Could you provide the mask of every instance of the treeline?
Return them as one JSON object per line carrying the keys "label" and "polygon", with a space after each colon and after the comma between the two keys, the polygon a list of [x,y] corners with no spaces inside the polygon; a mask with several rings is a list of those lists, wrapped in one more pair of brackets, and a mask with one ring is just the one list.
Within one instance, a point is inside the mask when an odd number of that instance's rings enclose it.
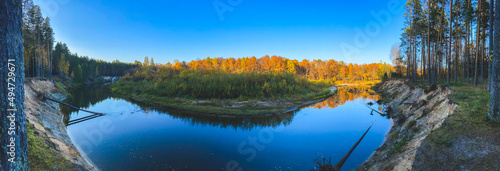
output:
{"label": "treeline", "polygon": [[128,63],[124,63],[117,60],[111,62],[107,62],[102,60],[95,59],[91,59],[86,56],[79,56],[76,54],[72,54],[65,43],[58,42],[54,48],[52,60],[59,65],[53,68],[52,67],[51,75],[60,77],[61,78],[71,77],[75,82],[86,82],[94,79],[98,76],[121,76],[128,70],[136,66],[135,64]]}
{"label": "treeline", "polygon": [[427,84],[434,84],[440,80],[446,80],[447,83],[463,80],[467,82],[473,82],[475,87],[478,83],[492,82],[488,79],[491,74],[491,57],[493,49],[492,34],[492,24],[493,22],[491,0],[488,2],[484,0],[470,1],[472,0],[430,0],[423,2],[420,0],[408,0],[406,4],[405,23],[404,31],[401,36],[401,43],[399,47],[394,47],[392,51],[393,62],[398,66],[406,65],[405,71],[399,71],[405,73],[412,82],[427,82]]}
{"label": "treeline", "polygon": [[361,64],[346,63],[342,61],[328,60],[303,60],[301,61],[288,59],[280,56],[269,56],[267,55],[260,58],[253,57],[233,58],[209,58],[198,60],[194,60],[188,63],[184,62],[174,61],[174,63],[168,63],[164,65],[160,64],[155,64],[153,59],[149,60],[146,56],[143,63],[136,61],[137,65],[143,66],[135,70],[131,70],[126,77],[136,79],[151,79],[164,76],[167,70],[172,69],[179,71],[183,69],[196,70],[216,70],[231,74],[248,73],[267,73],[271,72],[278,73],[288,73],[311,80],[330,82],[328,83],[341,82],[366,81],[381,80],[384,76],[391,77],[391,73],[395,71],[392,65],[383,63]]}
{"label": "treeline", "polygon": [[356,64],[347,64],[333,60],[324,61],[318,60],[311,61],[307,60],[297,61],[278,56],[266,56],[259,58],[254,57],[234,58],[208,58],[201,60],[194,60],[188,63],[176,61],[164,65],[155,63],[153,58],[145,57],[144,62],[135,61],[135,64],[142,66],[128,70],[122,80],[113,85],[113,92],[120,94],[147,94],[155,96],[178,97],[205,99],[215,98],[220,99],[259,99],[264,98],[285,99],[306,99],[328,94],[328,89],[333,83],[341,81],[364,81],[381,80],[384,76],[389,78],[394,69],[390,64],[377,63],[360,65]]}
{"label": "treeline", "polygon": [[158,97],[175,97],[201,99],[236,99],[240,100],[257,99],[285,99],[302,100],[314,98],[314,97],[328,94],[331,84],[320,82],[311,82],[306,79],[295,76],[287,72],[281,73],[276,72],[258,73],[254,72],[248,73],[238,73],[230,74],[222,70],[204,69],[193,70],[184,68],[178,69],[170,67],[155,71],[145,69],[143,73],[138,71],[133,75],[126,74],[121,81],[115,82],[112,86],[112,92],[125,95],[150,95]]}
{"label": "treeline", "polygon": [[108,62],[89,58],[85,56],[79,56],[75,53],[71,53],[66,44],[61,42],[55,44],[54,33],[50,23],[50,18],[42,16],[41,10],[38,5],[34,5],[32,0],[23,0],[23,23],[22,27],[24,52],[25,74],[26,77],[41,77],[50,78],[54,76],[64,79],[71,78],[76,82],[86,82],[94,80],[99,76],[120,76],[127,70],[135,66],[135,65],[128,63],[123,63],[118,61]]}

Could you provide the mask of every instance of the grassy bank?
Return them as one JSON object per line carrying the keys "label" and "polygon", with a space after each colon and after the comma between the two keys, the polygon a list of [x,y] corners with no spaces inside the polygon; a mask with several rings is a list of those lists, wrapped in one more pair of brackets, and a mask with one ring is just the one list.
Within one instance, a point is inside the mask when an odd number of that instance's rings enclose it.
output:
{"label": "grassy bank", "polygon": [[485,89],[486,85],[480,85],[474,88],[471,84],[456,83],[447,85],[455,92],[448,97],[452,102],[458,104],[455,112],[446,119],[441,127],[431,132],[422,144],[414,162],[422,168],[427,168],[431,170],[458,170],[462,169],[473,170],[495,170],[500,168],[500,130],[500,124],[491,122],[488,118],[488,114],[490,95]]}
{"label": "grassy bank", "polygon": [[116,82],[111,85],[112,92],[118,95],[137,101],[157,106],[182,110],[209,114],[228,115],[258,115],[282,113],[291,108],[322,99],[334,95],[330,90],[332,85],[324,82],[312,82],[302,78],[286,73],[250,73],[230,74],[219,71],[197,70],[186,70],[169,76],[147,79],[133,76],[129,78],[125,77],[121,80]]}
{"label": "grassy bank", "polygon": [[73,163],[62,156],[55,150],[50,146],[55,146],[55,144],[50,143],[46,135],[42,135],[34,129],[34,125],[29,123],[27,124],[28,131],[28,145],[29,155],[28,153],[29,160],[29,164],[30,170],[80,170]]}

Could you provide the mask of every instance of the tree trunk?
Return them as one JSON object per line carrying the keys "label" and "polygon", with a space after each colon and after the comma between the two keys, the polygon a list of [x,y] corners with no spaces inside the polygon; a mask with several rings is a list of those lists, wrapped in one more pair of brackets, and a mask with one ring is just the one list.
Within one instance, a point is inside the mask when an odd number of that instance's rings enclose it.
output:
{"label": "tree trunk", "polygon": [[[468,83],[470,80],[470,44],[471,38],[470,40],[471,32],[471,24],[470,20],[466,18],[467,35],[467,39],[466,56],[467,56],[466,63],[466,79]],[[469,10],[470,6],[470,0],[468,0],[467,3],[467,7]]]}
{"label": "tree trunk", "polygon": [[411,60],[412,62],[412,54],[413,56],[412,49],[413,51],[412,46],[412,35],[413,31],[412,24],[412,8],[410,3],[410,16],[409,14],[410,21],[410,25],[409,29],[410,33],[409,35],[410,39],[409,44],[409,48],[410,50],[408,58],[408,70],[407,75],[409,75],[409,77],[408,77],[412,82],[413,84],[414,82],[413,77],[410,75],[409,74],[411,71],[413,75],[413,73],[411,69],[412,64]]}
{"label": "tree trunk", "polygon": [[[489,23],[490,28],[489,43],[489,53],[488,53],[492,58],[495,47],[494,49],[494,27],[493,18],[494,10],[495,0],[490,0]],[[492,77],[493,72],[492,74],[493,69],[492,68],[492,64],[491,60],[487,60],[489,61],[488,64],[489,65],[488,70],[488,91],[492,90],[491,89]],[[489,57],[488,59],[490,59]]]}
{"label": "tree trunk", "polygon": [[[0,144],[1,148],[0,157],[0,170],[8,171],[15,170],[29,170],[28,159],[27,133],[26,126],[26,119],[24,111],[24,67],[22,27],[22,0],[5,0],[0,3],[0,54],[5,55],[5,57],[0,58],[0,65],[3,68],[0,73],[1,77],[0,86],[0,96],[2,100],[0,104],[2,112],[2,117],[0,117]],[[9,97],[14,97],[11,104]],[[10,96],[8,92],[12,92]],[[9,77],[9,72],[11,73]]]}
{"label": "tree trunk", "polygon": [[480,20],[481,16],[479,14],[481,13],[479,12],[481,9],[481,0],[478,0],[478,13],[476,27],[476,53],[475,66],[474,79],[474,83],[473,83],[475,87],[477,86],[478,76],[478,65],[480,44],[480,28],[481,30],[480,24]]}
{"label": "tree trunk", "polygon": [[[485,51],[485,38],[481,39],[482,43],[480,44],[482,45],[481,48],[481,59],[480,76],[480,83],[484,83],[484,67]],[[485,36],[485,32],[486,28],[485,26],[482,30],[482,35]]]}
{"label": "tree trunk", "polygon": [[[454,72],[454,82],[457,83],[458,77],[458,73],[459,63],[458,65],[459,56],[461,53],[459,46],[459,37],[458,30],[455,35],[455,49]],[[460,18],[460,12],[459,12],[457,17],[455,17],[456,19],[456,23],[459,23],[458,19]],[[457,1],[457,4],[461,2],[459,1]],[[458,8],[458,11],[460,11],[460,8]],[[453,5],[452,3],[451,5]]]}
{"label": "tree trunk", "polygon": [[421,38],[421,71],[422,75],[420,77],[420,83],[423,84],[423,79],[425,72],[425,40],[424,42],[425,33],[422,33]]}
{"label": "tree trunk", "polygon": [[[492,64],[493,66],[491,87],[490,106],[489,113],[488,115],[490,119],[496,122],[500,122],[500,86],[500,51],[494,51],[493,55]],[[494,30],[495,28],[494,35],[495,33],[494,43],[495,47],[500,45],[500,13],[495,13],[495,25]],[[500,10],[500,3],[496,3],[495,5],[495,9],[496,11]]]}
{"label": "tree trunk", "polygon": [[[407,58],[406,62],[407,66],[406,70],[407,68],[406,76],[409,82],[410,79],[410,75],[409,73],[410,73],[409,71],[410,67],[411,51],[409,47],[410,47],[409,43],[407,46],[408,50],[407,51]],[[410,42],[408,37],[407,39],[408,44],[409,42]]]}
{"label": "tree trunk", "polygon": [[416,81],[417,71],[417,54],[416,50],[417,52],[416,44],[418,43],[415,43],[414,47],[413,45],[414,51],[413,49],[414,54],[413,57],[414,55],[413,60],[413,83],[417,82]]}
{"label": "tree trunk", "polygon": [[428,85],[432,84],[431,83],[431,53],[430,38],[431,34],[430,29],[430,4],[429,6],[430,1],[428,1],[428,6],[429,10],[427,16],[428,21],[427,36],[427,40],[428,56],[427,64],[428,62],[427,71],[428,69],[427,75]]}
{"label": "tree trunk", "polygon": [[452,38],[452,29],[453,13],[452,9],[453,5],[453,0],[451,0],[450,3],[450,12],[449,29],[449,43],[448,50],[447,67],[447,81],[448,85],[450,83],[450,79],[451,63],[451,56]]}

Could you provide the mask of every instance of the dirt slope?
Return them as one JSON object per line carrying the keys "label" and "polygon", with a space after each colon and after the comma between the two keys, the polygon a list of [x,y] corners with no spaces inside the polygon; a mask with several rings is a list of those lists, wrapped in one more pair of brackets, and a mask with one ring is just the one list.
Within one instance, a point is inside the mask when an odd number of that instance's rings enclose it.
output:
{"label": "dirt slope", "polygon": [[63,122],[63,115],[60,111],[59,104],[46,100],[42,100],[42,95],[44,94],[55,99],[62,100],[66,98],[66,94],[63,89],[57,87],[51,80],[37,79],[27,79],[25,82],[25,106],[26,116],[29,123],[34,124],[35,128],[39,135],[53,143],[56,151],[62,156],[86,170],[97,170],[90,161],[82,156],[72,142],[67,133],[66,127]]}
{"label": "dirt slope", "polygon": [[429,87],[425,89],[417,88],[412,88],[404,83],[402,80],[391,80],[383,83],[380,87],[376,88],[379,92],[383,94],[385,103],[391,107],[390,115],[393,120],[393,125],[386,137],[386,141],[376,151],[363,165],[359,166],[358,170],[396,170],[398,171],[411,170],[415,157],[418,148],[429,133],[433,130],[441,126],[445,118],[452,114],[457,105],[452,103],[447,97],[453,91],[445,87],[439,86]]}

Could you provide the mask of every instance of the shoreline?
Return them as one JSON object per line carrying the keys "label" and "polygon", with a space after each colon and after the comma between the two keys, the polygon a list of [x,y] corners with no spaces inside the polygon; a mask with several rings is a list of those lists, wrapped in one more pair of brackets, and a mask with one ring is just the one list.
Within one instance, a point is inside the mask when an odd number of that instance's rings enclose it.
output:
{"label": "shoreline", "polygon": [[[54,102],[42,100],[40,95],[45,94],[53,98],[61,100],[68,98],[64,89],[57,84],[58,83],[48,79],[41,79],[38,78],[34,79],[25,79],[25,109],[28,123],[33,125],[32,130],[39,133],[34,135],[43,139],[45,143],[50,143],[51,148],[45,150],[55,150],[56,154],[57,155],[74,164],[73,168],[79,170],[100,170],[82,151],[79,147],[77,147],[69,135],[66,127],[63,121],[65,116],[61,112],[58,104]],[[44,163],[42,166],[34,165],[43,169],[50,169],[44,167],[54,167],[62,163]],[[50,160],[50,162],[59,162],[61,161],[56,161]],[[30,163],[30,165],[37,162]]]}
{"label": "shoreline", "polygon": [[384,141],[371,156],[360,165],[356,170],[412,170],[416,154],[418,149],[424,140],[433,130],[438,129],[446,118],[451,115],[457,106],[449,100],[448,96],[453,91],[443,86],[438,86],[434,89],[411,88],[401,80],[390,80],[380,84],[376,89],[382,96],[382,101],[390,107],[390,114],[393,124],[385,137]]}
{"label": "shoreline", "polygon": [[[211,102],[207,100],[181,101],[181,102],[160,97],[154,97],[151,99],[145,100],[143,96],[134,96],[136,97],[117,95],[136,102],[143,103],[155,107],[177,110],[182,110],[185,112],[191,112],[208,116],[233,118],[240,117],[258,117],[276,115],[290,112],[305,106],[320,102],[336,94],[337,86],[332,86],[328,94],[326,94],[313,98],[313,100],[305,100],[297,102],[287,101],[243,101],[231,102],[228,104],[222,101],[218,101],[219,105],[203,105],[211,103]],[[167,101],[160,102],[165,99]],[[282,109],[278,107],[282,105]],[[232,114],[237,113],[239,114]],[[248,114],[241,114],[246,113]]]}

